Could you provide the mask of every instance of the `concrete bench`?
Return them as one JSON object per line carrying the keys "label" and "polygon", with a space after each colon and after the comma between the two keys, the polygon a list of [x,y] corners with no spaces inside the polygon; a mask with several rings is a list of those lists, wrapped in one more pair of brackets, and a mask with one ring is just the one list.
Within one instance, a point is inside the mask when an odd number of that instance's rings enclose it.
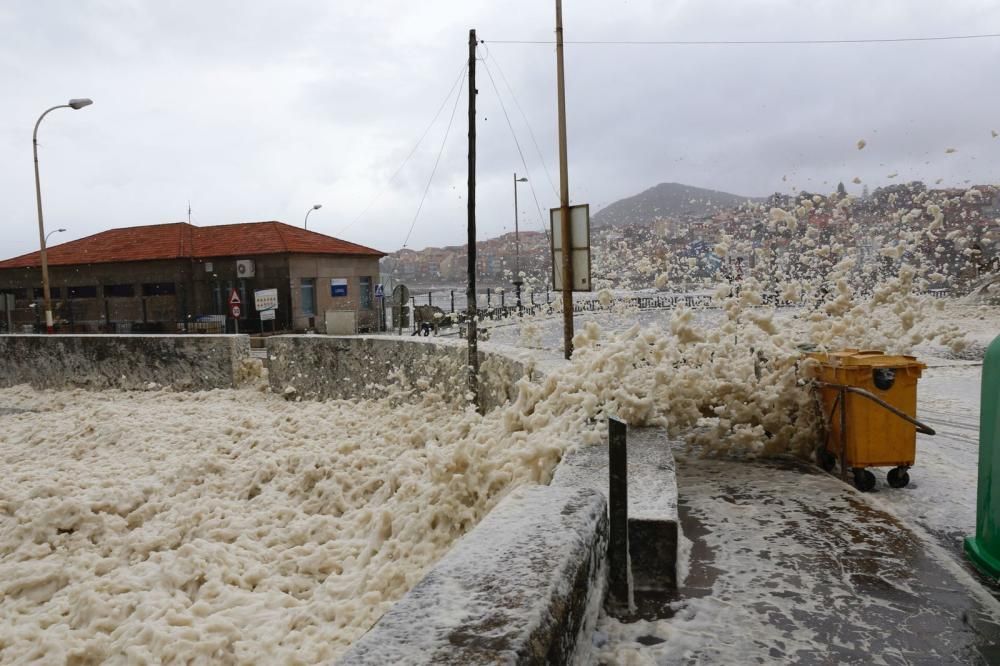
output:
{"label": "concrete bench", "polygon": [[606,502],[603,495],[588,488],[533,486],[515,489],[450,550],[409,593],[394,605],[338,662],[343,665],[428,664],[561,664],[571,663],[579,636],[586,646],[602,602],[608,533]]}
{"label": "concrete bench", "polygon": [[[657,593],[676,588],[676,568],[678,533],[677,490],[675,464],[666,430],[658,428],[630,428],[628,432],[628,532],[633,588],[636,593],[653,592]],[[608,453],[607,444],[583,447],[566,455],[558,467],[552,481],[554,487],[586,487],[595,489],[607,496],[609,486]]]}

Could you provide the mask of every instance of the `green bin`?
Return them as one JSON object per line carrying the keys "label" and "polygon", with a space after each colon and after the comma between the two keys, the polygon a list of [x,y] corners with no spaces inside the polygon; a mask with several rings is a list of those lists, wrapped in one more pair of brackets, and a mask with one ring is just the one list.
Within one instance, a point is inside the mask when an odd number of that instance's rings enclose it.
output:
{"label": "green bin", "polygon": [[993,578],[1000,578],[1000,336],[992,342],[987,351],[983,362],[980,416],[979,461],[977,503],[976,535],[965,539],[965,551],[970,560],[982,571]]}

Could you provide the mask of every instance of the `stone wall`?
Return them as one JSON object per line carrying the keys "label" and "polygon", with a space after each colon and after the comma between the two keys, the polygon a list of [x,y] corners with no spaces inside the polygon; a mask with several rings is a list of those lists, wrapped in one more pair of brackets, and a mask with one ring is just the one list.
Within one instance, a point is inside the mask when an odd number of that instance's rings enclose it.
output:
{"label": "stone wall", "polygon": [[[441,391],[447,399],[457,402],[465,401],[466,388],[467,348],[463,341],[437,339],[366,336],[334,337],[311,335],[272,336],[267,340],[269,381],[273,391],[313,399],[377,398],[385,395],[384,387],[397,382],[418,392],[430,389]],[[487,411],[517,397],[515,383],[523,376],[534,377],[534,371],[511,354],[500,353],[482,345],[479,349],[482,405]]]}
{"label": "stone wall", "polygon": [[37,388],[142,389],[151,383],[183,390],[203,390],[234,387],[238,384],[244,361],[249,358],[249,338],[245,336],[193,335],[16,335],[0,337],[0,387],[27,383]]}
{"label": "stone wall", "polygon": [[465,536],[337,662],[344,666],[396,664],[572,664],[580,642],[587,646],[603,593],[608,532],[605,496],[592,489],[533,486],[516,489]]}

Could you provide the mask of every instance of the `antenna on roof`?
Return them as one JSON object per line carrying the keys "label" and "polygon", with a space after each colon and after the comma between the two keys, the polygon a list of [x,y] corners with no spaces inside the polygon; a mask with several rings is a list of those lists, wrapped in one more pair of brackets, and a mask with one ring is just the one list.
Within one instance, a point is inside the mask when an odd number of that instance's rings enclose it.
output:
{"label": "antenna on roof", "polygon": [[191,207],[190,200],[188,201],[187,218],[188,224],[191,224]]}

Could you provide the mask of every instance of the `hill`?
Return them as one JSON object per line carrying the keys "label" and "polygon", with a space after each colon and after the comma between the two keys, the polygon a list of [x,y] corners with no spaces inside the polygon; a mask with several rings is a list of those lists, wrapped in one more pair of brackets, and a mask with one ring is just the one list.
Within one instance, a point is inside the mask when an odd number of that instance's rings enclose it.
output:
{"label": "hill", "polygon": [[724,192],[690,186],[677,183],[661,183],[636,195],[619,200],[607,206],[592,216],[592,226],[596,228],[620,226],[631,224],[649,224],[658,218],[680,218],[701,217],[745,203],[751,198]]}

